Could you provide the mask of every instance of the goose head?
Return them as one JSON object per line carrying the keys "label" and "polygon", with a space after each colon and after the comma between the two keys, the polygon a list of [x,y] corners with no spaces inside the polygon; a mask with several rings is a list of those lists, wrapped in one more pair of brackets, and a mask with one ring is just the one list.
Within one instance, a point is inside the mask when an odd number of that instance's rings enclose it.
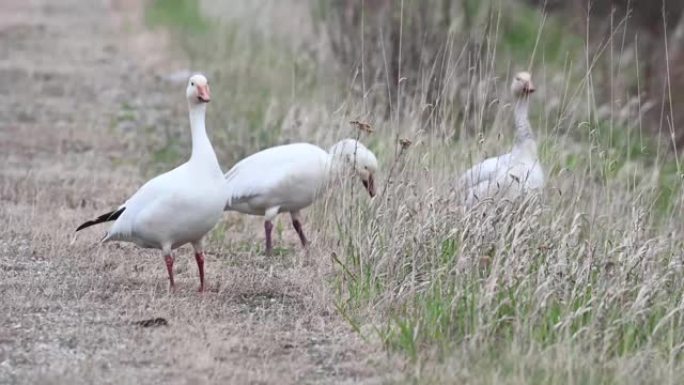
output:
{"label": "goose head", "polygon": [[522,97],[527,96],[535,91],[535,88],[532,82],[530,73],[526,72],[519,72],[514,78],[511,85],[511,91],[515,97]]}
{"label": "goose head", "polygon": [[197,105],[207,103],[210,101],[210,92],[208,83],[207,79],[204,75],[200,74],[195,74],[188,79],[188,84],[186,90],[186,96],[190,105]]}
{"label": "goose head", "polygon": [[374,176],[378,168],[378,163],[375,155],[362,144],[356,140],[352,139],[346,139],[337,143],[329,150],[334,159],[342,162],[345,166],[350,168],[360,179],[363,185],[372,198],[376,194]]}

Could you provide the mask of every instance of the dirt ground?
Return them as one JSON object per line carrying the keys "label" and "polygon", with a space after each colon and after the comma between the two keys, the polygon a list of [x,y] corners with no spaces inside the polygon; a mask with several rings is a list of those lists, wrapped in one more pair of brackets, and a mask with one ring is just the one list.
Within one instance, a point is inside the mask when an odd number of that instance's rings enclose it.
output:
{"label": "dirt ground", "polygon": [[[143,149],[150,133],[138,126],[188,125],[182,87],[163,80],[163,76],[184,59],[170,53],[163,34],[144,31],[137,1],[41,0],[3,0],[0,4],[0,302],[0,384],[112,383],[177,384],[229,383],[244,384],[381,383],[384,356],[376,345],[361,340],[337,314],[329,291],[330,263],[328,258],[310,258],[302,264],[302,252],[271,258],[208,244],[207,277],[211,292],[198,295],[196,266],[188,248],[179,249],[176,267],[178,291],[168,294],[165,267],[159,254],[126,244],[97,244],[106,229],[103,225],[75,235],[74,228],[83,221],[116,206],[145,181],[138,160],[149,155]],[[140,327],[134,322],[159,317],[168,321],[168,326]],[[262,242],[262,233],[230,235],[248,242]],[[122,106],[136,119],[123,117]]]}

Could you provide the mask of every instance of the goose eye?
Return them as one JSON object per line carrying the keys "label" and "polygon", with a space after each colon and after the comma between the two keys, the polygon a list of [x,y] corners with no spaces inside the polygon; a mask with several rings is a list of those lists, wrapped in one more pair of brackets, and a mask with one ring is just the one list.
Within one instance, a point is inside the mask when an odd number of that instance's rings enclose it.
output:
{"label": "goose eye", "polygon": [[194,82],[191,82],[191,86],[195,86]]}

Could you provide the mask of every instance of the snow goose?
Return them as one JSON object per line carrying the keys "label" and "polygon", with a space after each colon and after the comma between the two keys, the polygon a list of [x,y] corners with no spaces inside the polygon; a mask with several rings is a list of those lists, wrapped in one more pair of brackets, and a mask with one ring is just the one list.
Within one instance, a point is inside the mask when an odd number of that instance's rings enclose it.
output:
{"label": "snow goose", "polygon": [[144,248],[156,248],[161,250],[166,263],[171,290],[175,288],[173,270],[173,250],[187,243],[192,243],[199,272],[200,284],[199,291],[204,291],[204,253],[202,244],[203,238],[215,225],[221,217],[226,198],[223,175],[212,146],[206,133],[205,122],[206,107],[210,99],[209,85],[206,78],[199,73],[189,78],[186,91],[188,103],[192,140],[192,152],[189,160],[175,169],[154,178],[145,184],[119,208],[80,225],[77,231],[102,222],[115,221],[102,241],[125,241],[132,242]]}
{"label": "snow goose", "polygon": [[293,227],[297,233],[303,246],[308,245],[300,220],[300,211],[310,205],[322,195],[334,177],[342,175],[349,170],[357,175],[372,198],[375,194],[374,174],[377,169],[377,160],[374,154],[358,141],[353,139],[345,139],[332,146],[328,152],[314,145],[307,143],[299,143],[277,146],[260,151],[240,161],[229,171],[225,174],[228,197],[225,210],[265,217],[266,254],[270,255],[272,251],[271,233],[273,226],[272,221],[280,212],[290,212]]}
{"label": "snow goose", "polygon": [[516,131],[514,145],[511,152],[497,157],[489,158],[467,170],[459,179],[459,186],[465,189],[466,195],[466,206],[471,207],[480,200],[489,197],[501,197],[514,198],[523,194],[527,191],[541,189],[544,184],[544,174],[537,155],[537,145],[528,118],[528,107],[530,95],[535,91],[530,74],[526,72],[520,72],[514,78],[511,87],[511,91],[514,97],[514,118]]}

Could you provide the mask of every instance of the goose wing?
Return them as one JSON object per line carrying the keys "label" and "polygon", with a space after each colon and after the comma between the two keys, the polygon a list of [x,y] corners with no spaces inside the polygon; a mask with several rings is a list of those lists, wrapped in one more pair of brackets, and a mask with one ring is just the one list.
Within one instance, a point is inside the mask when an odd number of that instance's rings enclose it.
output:
{"label": "goose wing", "polygon": [[511,153],[496,157],[489,158],[472,167],[462,174],[459,180],[458,184],[463,188],[469,189],[484,182],[490,183],[496,180],[498,175],[510,168],[511,164]]}
{"label": "goose wing", "polygon": [[273,147],[256,153],[240,161],[225,174],[227,193],[226,210],[238,202],[265,195],[287,195],[289,190],[288,186],[304,183],[316,183],[320,181],[310,180],[320,169],[327,156],[326,152],[317,146],[306,143],[291,144]]}

